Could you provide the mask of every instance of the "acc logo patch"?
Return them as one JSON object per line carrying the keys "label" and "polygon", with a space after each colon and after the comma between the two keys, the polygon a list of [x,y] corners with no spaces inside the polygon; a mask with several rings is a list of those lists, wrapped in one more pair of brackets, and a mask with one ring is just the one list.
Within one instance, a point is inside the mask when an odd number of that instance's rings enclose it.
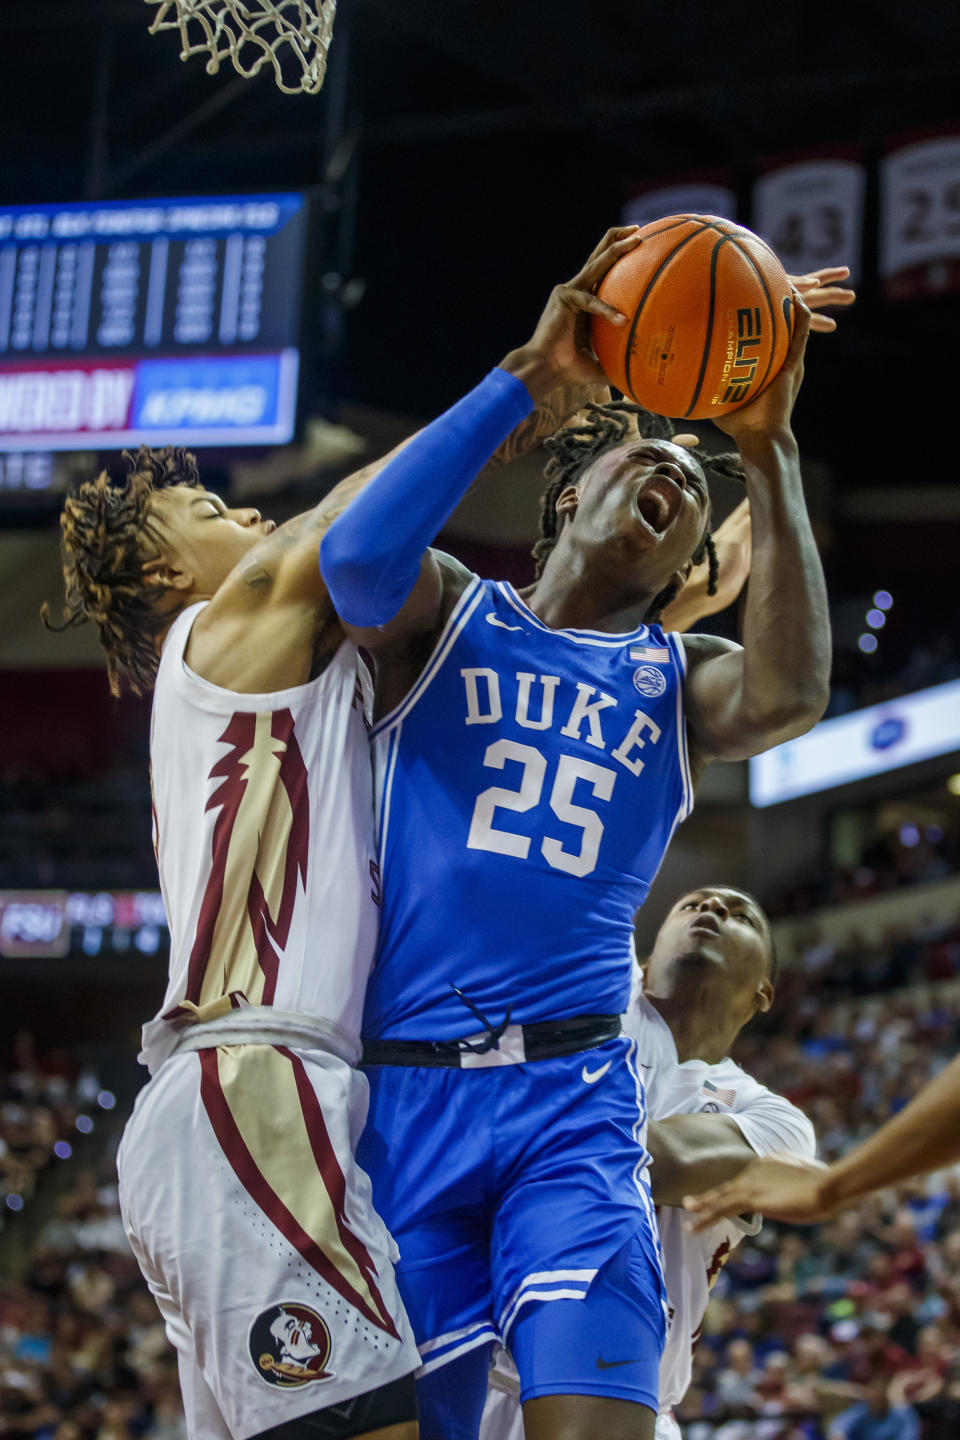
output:
{"label": "acc logo patch", "polygon": [[633,685],[639,693],[647,697],[657,697],[663,694],[667,687],[666,677],[660,669],[653,665],[647,664],[639,667],[633,674]]}
{"label": "acc logo patch", "polygon": [[301,1302],[283,1302],[261,1312],[250,1327],[248,1340],[250,1357],[259,1376],[266,1384],[283,1389],[297,1388],[334,1377],[327,1369],[332,1349],[329,1328],[321,1316],[311,1307]]}

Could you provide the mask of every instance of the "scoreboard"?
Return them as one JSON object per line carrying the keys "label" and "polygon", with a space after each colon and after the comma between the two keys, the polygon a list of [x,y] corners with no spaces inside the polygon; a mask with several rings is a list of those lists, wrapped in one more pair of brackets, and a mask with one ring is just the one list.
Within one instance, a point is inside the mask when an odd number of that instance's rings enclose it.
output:
{"label": "scoreboard", "polygon": [[86,450],[138,444],[245,445],[286,443],[294,433],[300,352],[300,331],[309,215],[306,195],[290,193],[0,208],[0,451]]}
{"label": "scoreboard", "polygon": [[130,953],[152,955],[169,947],[169,931],[161,895],[157,891],[135,892],[0,891],[0,958],[16,959]]}

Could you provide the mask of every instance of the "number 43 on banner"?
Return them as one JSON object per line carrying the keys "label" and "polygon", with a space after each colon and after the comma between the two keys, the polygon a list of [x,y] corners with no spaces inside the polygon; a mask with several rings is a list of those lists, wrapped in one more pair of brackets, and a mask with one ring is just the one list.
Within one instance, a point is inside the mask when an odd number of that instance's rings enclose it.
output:
{"label": "number 43 on banner", "polygon": [[753,193],[753,226],[772,247],[792,275],[842,264],[850,267],[852,284],[857,280],[860,264],[865,178],[863,165],[848,159],[820,157],[773,168],[755,183]]}

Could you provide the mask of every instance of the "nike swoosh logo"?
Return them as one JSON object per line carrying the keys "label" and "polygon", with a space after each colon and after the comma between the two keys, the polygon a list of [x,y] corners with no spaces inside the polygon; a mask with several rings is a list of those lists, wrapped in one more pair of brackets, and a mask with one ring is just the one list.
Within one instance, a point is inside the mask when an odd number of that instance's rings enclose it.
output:
{"label": "nike swoosh logo", "polygon": [[589,1072],[585,1064],[582,1068],[581,1075],[584,1082],[591,1084],[596,1082],[606,1074],[613,1061],[608,1061],[601,1067],[595,1071]]}
{"label": "nike swoosh logo", "polygon": [[596,1368],[600,1370],[604,1370],[638,1362],[635,1358],[611,1362],[605,1360],[599,1356],[596,1361]]}
{"label": "nike swoosh logo", "polygon": [[493,626],[514,632],[522,631],[523,627],[518,625],[510,625],[500,619],[492,613],[487,613],[485,618],[487,622]]}

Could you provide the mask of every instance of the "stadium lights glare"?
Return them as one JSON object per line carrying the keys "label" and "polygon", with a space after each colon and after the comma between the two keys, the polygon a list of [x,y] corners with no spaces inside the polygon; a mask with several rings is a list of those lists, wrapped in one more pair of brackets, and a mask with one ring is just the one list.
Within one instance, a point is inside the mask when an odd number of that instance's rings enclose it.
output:
{"label": "stadium lights glare", "polygon": [[883,611],[887,611],[893,606],[893,598],[889,591],[879,590],[873,595],[873,604]]}
{"label": "stadium lights glare", "polygon": [[867,654],[872,654],[878,649],[878,642],[876,636],[871,633],[862,633],[858,639],[858,646],[861,651]]}
{"label": "stadium lights glare", "polygon": [[946,782],[946,787],[952,795],[960,796],[960,771],[950,776]]}
{"label": "stadium lights glare", "polygon": [[886,622],[886,616],[882,610],[878,609],[870,609],[866,615],[866,622],[872,629],[876,630],[882,628]]}

